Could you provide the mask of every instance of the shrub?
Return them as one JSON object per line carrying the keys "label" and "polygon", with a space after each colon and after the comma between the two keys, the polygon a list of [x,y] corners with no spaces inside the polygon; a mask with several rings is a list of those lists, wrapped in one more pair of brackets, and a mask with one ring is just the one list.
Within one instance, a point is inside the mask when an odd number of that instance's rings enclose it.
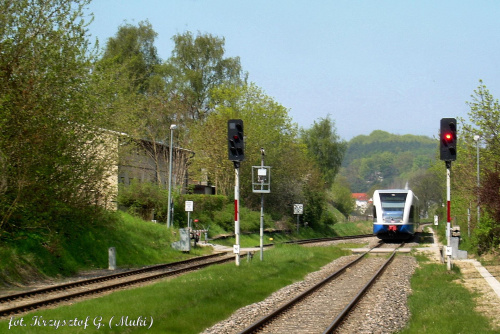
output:
{"label": "shrub", "polygon": [[153,218],[153,211],[156,215],[156,219],[161,219],[166,216],[168,201],[168,194],[167,190],[162,188],[155,184],[148,182],[140,183],[134,180],[130,185],[120,185],[118,196],[117,198],[118,204],[127,208],[129,213],[133,214],[142,218],[145,220],[149,220]]}

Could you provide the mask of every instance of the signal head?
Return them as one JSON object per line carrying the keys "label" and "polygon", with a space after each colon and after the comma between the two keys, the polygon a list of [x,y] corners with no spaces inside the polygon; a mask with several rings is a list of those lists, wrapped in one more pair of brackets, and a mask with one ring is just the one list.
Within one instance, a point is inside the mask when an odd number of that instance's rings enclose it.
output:
{"label": "signal head", "polygon": [[441,118],[440,137],[441,137],[440,144],[440,159],[444,161],[455,161],[457,152],[456,147],[457,143],[456,128],[456,118]]}
{"label": "signal head", "polygon": [[228,121],[228,156],[229,160],[234,161],[244,161],[244,144],[243,125],[243,121],[240,119],[232,119]]}

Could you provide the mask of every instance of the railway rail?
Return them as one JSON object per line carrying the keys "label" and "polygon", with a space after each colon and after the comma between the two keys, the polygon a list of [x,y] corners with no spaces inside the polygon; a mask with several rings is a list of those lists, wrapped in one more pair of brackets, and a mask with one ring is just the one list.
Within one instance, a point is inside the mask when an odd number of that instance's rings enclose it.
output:
{"label": "railway rail", "polygon": [[[377,246],[373,247],[320,282],[294,298],[240,332],[242,334],[265,332],[270,333],[296,332],[307,333],[330,333],[334,332],[366,292],[392,261],[397,251],[403,244],[397,246],[387,260],[379,257],[366,258],[372,249],[384,245],[380,242]],[[335,283],[342,279],[350,281],[349,289],[341,288]]]}
{"label": "railway rail", "polygon": [[[225,252],[200,257],[173,263],[155,265],[133,270],[66,283],[4,296],[0,296],[0,318],[15,315],[86,296],[90,296],[117,289],[184,273],[190,271],[194,271],[212,265],[233,261],[235,255]],[[342,237],[324,238],[292,241],[288,243],[304,244],[331,241],[371,237],[374,235],[363,235]]]}
{"label": "railway rail", "polygon": [[0,297],[0,317],[9,316],[70,300],[82,297],[101,293],[141,283],[200,269],[212,265],[231,261],[235,258],[232,254],[224,253],[218,253],[212,255],[204,256],[173,263],[156,265],[134,270],[72,282]]}

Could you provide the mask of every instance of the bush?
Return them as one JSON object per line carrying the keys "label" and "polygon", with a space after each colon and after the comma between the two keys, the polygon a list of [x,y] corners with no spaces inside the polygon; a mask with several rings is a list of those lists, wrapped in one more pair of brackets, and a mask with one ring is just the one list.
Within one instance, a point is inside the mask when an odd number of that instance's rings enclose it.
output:
{"label": "bush", "polygon": [[130,185],[120,185],[117,200],[119,205],[126,207],[128,212],[132,214],[140,217],[145,220],[152,220],[154,213],[157,220],[166,220],[168,208],[168,191],[155,184],[148,182],[140,183],[134,180]]}
{"label": "bush", "polygon": [[480,224],[474,229],[471,242],[472,246],[476,248],[479,255],[480,255],[496,248],[500,243],[500,226],[495,220],[491,218],[487,211],[482,215]]}

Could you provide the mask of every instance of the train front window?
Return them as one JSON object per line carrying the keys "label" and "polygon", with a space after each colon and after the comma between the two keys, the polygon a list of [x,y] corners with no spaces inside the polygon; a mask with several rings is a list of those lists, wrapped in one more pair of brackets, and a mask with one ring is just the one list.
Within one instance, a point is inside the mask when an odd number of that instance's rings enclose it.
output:
{"label": "train front window", "polygon": [[405,193],[381,193],[380,196],[381,204],[383,213],[382,216],[383,220],[393,220],[397,222],[403,219],[404,208],[406,200],[407,194]]}

